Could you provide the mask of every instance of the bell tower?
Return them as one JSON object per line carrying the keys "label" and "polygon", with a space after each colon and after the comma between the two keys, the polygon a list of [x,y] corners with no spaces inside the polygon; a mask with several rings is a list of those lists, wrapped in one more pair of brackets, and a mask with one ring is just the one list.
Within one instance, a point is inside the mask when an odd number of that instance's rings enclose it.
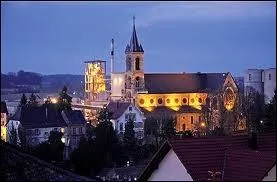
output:
{"label": "bell tower", "polygon": [[125,85],[126,91],[126,98],[132,100],[135,98],[136,93],[141,92],[139,91],[144,91],[144,51],[141,44],[139,44],[136,32],[135,21],[135,17],[133,17],[133,29],[131,39],[129,45],[128,43],[125,50],[126,60],[126,81]]}

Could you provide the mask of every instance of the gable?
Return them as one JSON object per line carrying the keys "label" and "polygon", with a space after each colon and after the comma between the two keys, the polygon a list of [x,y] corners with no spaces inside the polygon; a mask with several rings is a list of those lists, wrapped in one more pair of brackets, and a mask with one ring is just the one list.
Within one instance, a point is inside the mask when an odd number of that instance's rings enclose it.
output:
{"label": "gable", "polygon": [[158,168],[155,170],[153,172],[149,178],[148,177],[148,181],[193,181],[192,177],[189,175],[185,167],[179,159],[175,152],[171,149],[164,157],[160,163],[159,164]]}
{"label": "gable", "polygon": [[[118,120],[123,121],[125,121],[125,114],[131,113],[135,113],[136,115],[136,122],[139,121],[140,123],[140,120],[144,120],[145,119],[143,114],[137,107],[132,104],[130,104],[125,110],[122,114],[118,119]],[[132,111],[129,111],[129,107],[132,107]]]}
{"label": "gable", "polygon": [[238,91],[238,87],[231,74],[232,73],[228,73],[224,82],[223,87],[224,88],[228,87],[232,87],[236,93]]}

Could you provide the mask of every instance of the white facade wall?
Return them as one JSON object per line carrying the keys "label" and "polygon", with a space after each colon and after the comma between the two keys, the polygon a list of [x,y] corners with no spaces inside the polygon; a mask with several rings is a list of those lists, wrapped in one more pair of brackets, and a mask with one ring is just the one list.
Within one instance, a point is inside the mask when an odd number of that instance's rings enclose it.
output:
{"label": "white facade wall", "polygon": [[[111,121],[113,124],[114,129],[116,130],[118,134],[121,132],[122,132],[124,133],[125,129],[125,124],[128,122],[125,119],[125,114],[131,113],[135,113],[136,114],[134,130],[136,132],[142,132],[143,134],[144,128],[144,122],[145,118],[142,112],[137,109],[134,105],[130,104],[129,106],[120,117],[116,120],[111,120]],[[120,125],[124,126],[122,131],[120,129]],[[131,107],[132,108],[130,112],[129,107]],[[140,127],[136,127],[136,125],[138,126],[142,126]]]}
{"label": "white facade wall", "polygon": [[62,137],[65,143],[67,140],[67,134],[66,127],[50,127],[48,128],[38,128],[26,129],[26,133],[28,137],[28,143],[29,141],[31,145],[36,145],[43,142],[47,141],[50,134],[50,132],[54,130],[59,131],[64,133],[63,137]]}
{"label": "white facade wall", "polygon": [[263,88],[262,75],[263,70],[257,69],[248,69],[245,74],[244,77],[245,94],[246,94],[248,90],[247,87],[251,87],[261,94],[263,94],[264,90],[263,92]]}
{"label": "white facade wall", "polygon": [[10,136],[10,134],[12,130],[12,125],[16,131],[17,135],[17,140],[19,144],[20,142],[19,136],[18,134],[18,130],[20,123],[19,121],[15,120],[9,120],[7,124],[7,141],[10,142],[9,138]]}
{"label": "white facade wall", "polygon": [[111,99],[114,100],[120,100],[124,95],[124,93],[122,93],[122,89],[124,92],[125,88],[125,73],[111,73]]}
{"label": "white facade wall", "polygon": [[160,163],[157,169],[152,173],[148,180],[149,181],[193,181],[192,177],[190,175],[187,171],[185,167],[181,162],[175,152],[171,149]]}
{"label": "white facade wall", "polygon": [[264,177],[262,181],[276,181],[276,165],[267,173],[269,174],[265,177]]}
{"label": "white facade wall", "polygon": [[271,99],[272,99],[274,95],[274,91],[276,88],[276,70],[275,68],[271,68],[269,69],[265,69],[263,73],[264,81],[264,88],[265,102],[268,103],[269,103]]}

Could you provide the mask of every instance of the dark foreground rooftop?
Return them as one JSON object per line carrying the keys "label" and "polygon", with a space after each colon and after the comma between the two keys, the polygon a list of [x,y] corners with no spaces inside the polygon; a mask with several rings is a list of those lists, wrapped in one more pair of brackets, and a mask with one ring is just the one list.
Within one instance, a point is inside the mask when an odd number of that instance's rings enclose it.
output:
{"label": "dark foreground rooftop", "polygon": [[77,175],[71,172],[57,167],[51,164],[41,160],[37,158],[27,154],[21,151],[15,147],[1,140],[0,141],[1,166],[0,167],[1,179],[5,181],[99,181],[99,179],[93,179]]}

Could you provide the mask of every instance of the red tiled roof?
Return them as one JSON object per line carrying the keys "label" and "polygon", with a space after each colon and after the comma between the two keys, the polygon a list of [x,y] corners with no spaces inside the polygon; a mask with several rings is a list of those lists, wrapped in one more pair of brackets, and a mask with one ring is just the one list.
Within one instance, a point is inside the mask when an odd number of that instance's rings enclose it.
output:
{"label": "red tiled roof", "polygon": [[[160,150],[157,152],[163,154],[162,156],[157,154],[155,155],[150,163],[140,177],[141,180],[147,180],[155,169],[153,166],[158,166],[160,162],[169,150],[173,149],[176,154],[194,180],[206,180],[209,178],[208,171],[218,171],[222,173],[224,172],[223,180],[261,180],[276,162],[276,132],[257,135],[257,146],[258,144],[257,152],[248,148],[248,135],[243,135],[227,137],[209,137],[197,138],[175,139],[170,140],[164,143]],[[251,174],[253,170],[257,174]],[[164,147],[169,146],[171,147]]]}
{"label": "red tiled roof", "polygon": [[276,162],[276,154],[268,153],[270,152],[254,151],[249,151],[230,150],[227,155],[226,166],[224,173],[224,180],[228,180],[233,181],[233,180],[252,181],[257,181],[257,180],[261,181],[273,167]]}

